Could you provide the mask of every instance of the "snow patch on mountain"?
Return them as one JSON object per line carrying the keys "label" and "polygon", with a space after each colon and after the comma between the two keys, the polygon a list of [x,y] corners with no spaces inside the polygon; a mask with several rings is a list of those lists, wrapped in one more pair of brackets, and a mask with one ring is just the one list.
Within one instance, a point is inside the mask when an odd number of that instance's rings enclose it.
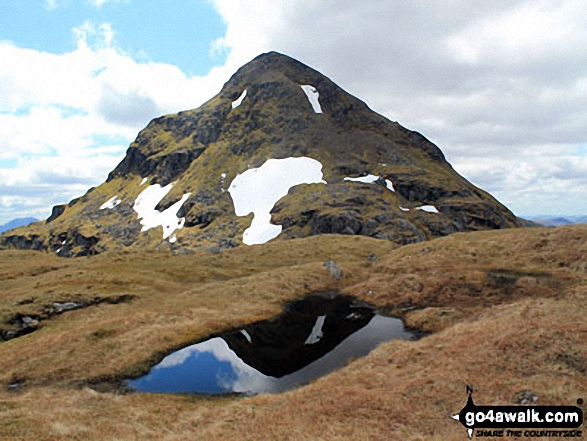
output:
{"label": "snow patch on mountain", "polygon": [[347,181],[357,182],[366,183],[372,183],[376,182],[379,178],[380,177],[370,174],[365,176],[353,178],[349,177],[345,177],[344,180]]}
{"label": "snow patch on mountain", "polygon": [[243,242],[248,245],[260,244],[265,243],[281,234],[282,226],[270,224],[271,218],[270,212],[273,207],[282,197],[286,196],[292,187],[303,184],[326,183],[322,178],[322,164],[317,160],[306,157],[295,158],[291,157],[282,159],[269,159],[260,168],[251,168],[236,176],[230,185],[228,190],[232,198],[236,216],[246,216],[253,212],[254,216],[251,226],[244,231]]}
{"label": "snow patch on mountain", "polygon": [[315,113],[323,113],[319,101],[319,93],[316,88],[310,85],[302,85],[301,87],[308,99]]}
{"label": "snow patch on mountain", "polygon": [[435,206],[431,205],[425,205],[423,206],[418,207],[415,209],[419,210],[432,213],[439,213],[438,209]]}
{"label": "snow patch on mountain", "polygon": [[242,93],[236,100],[232,102],[232,109],[234,109],[241,105],[242,102],[246,96],[247,92],[246,88]]}
{"label": "snow patch on mountain", "polygon": [[100,210],[108,209],[112,209],[114,208],[121,203],[121,200],[116,197],[118,196],[115,196],[113,197],[100,206]]}
{"label": "snow patch on mountain", "polygon": [[[381,177],[376,175],[368,174],[368,175],[360,177],[353,178],[351,177],[345,177],[344,180],[347,181],[366,183],[370,184],[374,183],[380,179],[381,179]],[[395,192],[395,190],[393,184],[389,179],[385,179],[386,186],[390,191]]]}
{"label": "snow patch on mountain", "polygon": [[133,208],[138,215],[142,228],[142,232],[161,226],[163,229],[163,239],[167,239],[177,230],[182,229],[185,223],[185,218],[178,218],[177,214],[184,203],[189,197],[191,193],[184,194],[180,200],[162,212],[155,209],[156,205],[172,190],[174,183],[162,187],[158,184],[152,185],[148,187],[140,193],[135,202]]}

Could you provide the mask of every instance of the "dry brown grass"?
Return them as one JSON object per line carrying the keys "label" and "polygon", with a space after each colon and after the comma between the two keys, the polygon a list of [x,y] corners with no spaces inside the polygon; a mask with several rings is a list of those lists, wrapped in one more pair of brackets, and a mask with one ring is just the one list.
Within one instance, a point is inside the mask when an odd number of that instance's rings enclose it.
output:
{"label": "dry brown grass", "polygon": [[[115,305],[103,304],[65,313],[45,322],[37,332],[0,344],[0,439],[306,440],[381,439],[428,440],[464,440],[466,431],[448,416],[465,405],[464,384],[474,384],[477,404],[511,404],[517,391],[530,390],[538,396],[539,403],[574,404],[577,397],[587,398],[587,322],[585,318],[587,294],[587,226],[554,229],[531,229],[462,234],[397,249],[388,243],[365,238],[325,236],[233,250],[222,254],[199,253],[183,257],[154,252],[109,253],[91,258],[65,260],[38,253],[0,252],[0,328],[15,313],[32,314],[55,301],[132,294],[136,299]],[[283,394],[241,398],[201,398],[166,395],[99,393],[88,387],[97,382],[118,379],[143,372],[166,353],[222,329],[278,314],[284,302],[325,288],[336,288],[356,295],[405,317],[409,324],[436,332],[415,342],[389,342],[362,359],[307,386]],[[336,283],[322,264],[327,259],[338,261],[346,277]],[[15,379],[25,382],[13,392],[6,389]],[[380,259],[376,264],[366,258],[372,253]]]}

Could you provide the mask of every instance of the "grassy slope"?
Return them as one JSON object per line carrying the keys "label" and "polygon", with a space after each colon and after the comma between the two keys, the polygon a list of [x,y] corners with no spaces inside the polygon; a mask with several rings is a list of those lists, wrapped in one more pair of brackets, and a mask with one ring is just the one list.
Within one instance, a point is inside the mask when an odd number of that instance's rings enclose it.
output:
{"label": "grassy slope", "polygon": [[[587,396],[587,323],[585,319],[587,291],[587,225],[554,229],[541,228],[457,234],[428,242],[399,248],[387,242],[360,237],[322,236],[232,250],[221,254],[199,253],[182,257],[154,252],[106,253],[97,257],[66,260],[38,253],[6,251],[0,253],[0,328],[16,313],[34,314],[53,302],[128,294],[139,296],[130,302],[113,305],[104,304],[70,312],[44,322],[40,331],[0,344],[0,439],[191,439],[306,440],[360,439],[463,440],[466,435],[462,426],[447,417],[465,405],[464,384],[474,384],[477,404],[510,404],[517,393],[528,389],[538,396],[538,404],[575,404],[575,399]],[[215,331],[275,315],[285,301],[325,288],[336,288],[356,295],[400,315],[410,323],[435,333],[416,342],[390,342],[345,368],[302,388],[279,395],[245,398],[202,398],[156,395],[124,395],[95,392],[89,385],[143,372],[166,353]],[[336,283],[322,264],[327,259],[338,261],[346,277]],[[6,387],[15,380],[24,380],[23,386],[10,393]],[[376,264],[366,258],[372,253],[380,259]]]}

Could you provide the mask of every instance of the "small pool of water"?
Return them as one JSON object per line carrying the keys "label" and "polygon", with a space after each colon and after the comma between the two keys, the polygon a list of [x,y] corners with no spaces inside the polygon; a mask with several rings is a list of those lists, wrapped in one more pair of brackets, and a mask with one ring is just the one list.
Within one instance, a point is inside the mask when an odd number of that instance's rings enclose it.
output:
{"label": "small pool of water", "polygon": [[328,293],[311,295],[302,300],[289,304],[283,314],[273,319],[254,323],[243,328],[229,331],[214,336],[208,340],[186,347],[167,356],[146,375],[140,378],[128,381],[128,386],[138,391],[160,393],[228,394],[233,393],[251,394],[277,393],[290,389],[327,374],[347,364],[352,359],[366,355],[382,342],[394,339],[413,339],[415,335],[405,330],[401,320],[377,314],[373,307],[352,297]]}

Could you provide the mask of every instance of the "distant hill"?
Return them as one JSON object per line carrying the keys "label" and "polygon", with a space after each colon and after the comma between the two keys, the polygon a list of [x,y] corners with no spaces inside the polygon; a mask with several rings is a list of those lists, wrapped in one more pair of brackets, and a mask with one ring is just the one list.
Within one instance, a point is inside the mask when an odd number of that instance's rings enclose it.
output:
{"label": "distant hill", "polygon": [[574,216],[566,217],[567,219],[572,221],[575,224],[582,224],[587,223],[587,215],[582,215],[580,216]]}
{"label": "distant hill", "polygon": [[529,228],[539,227],[543,227],[544,225],[539,223],[535,221],[529,220],[521,217],[517,217],[518,220],[524,227]]}
{"label": "distant hill", "polygon": [[587,223],[587,215],[583,215],[581,216],[543,216],[535,217],[531,219],[533,222],[538,223],[544,226],[552,226],[554,227],[561,226],[578,224]]}
{"label": "distant hill", "polygon": [[4,233],[6,231],[23,226],[29,225],[31,223],[36,222],[39,220],[38,219],[30,217],[26,217],[28,218],[19,218],[12,220],[7,223],[3,225],[0,225],[0,233]]}

